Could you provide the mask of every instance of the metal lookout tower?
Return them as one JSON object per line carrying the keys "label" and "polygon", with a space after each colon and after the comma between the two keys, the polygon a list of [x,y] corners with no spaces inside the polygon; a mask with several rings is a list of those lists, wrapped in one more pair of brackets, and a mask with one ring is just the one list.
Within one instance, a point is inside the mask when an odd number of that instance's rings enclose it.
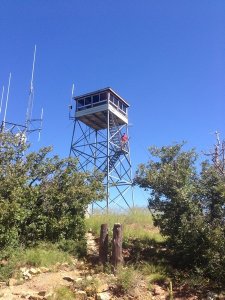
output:
{"label": "metal lookout tower", "polygon": [[93,203],[92,211],[95,205],[102,209],[108,209],[116,205],[120,208],[133,207],[132,174],[128,133],[128,110],[129,104],[121,97],[110,88],[106,88],[97,91],[74,97],[76,104],[75,115],[71,117],[74,121],[74,127],[70,151],[70,156],[75,156],[79,162],[79,170],[84,171],[99,171],[103,173],[104,181],[104,185],[106,189],[106,201]]}

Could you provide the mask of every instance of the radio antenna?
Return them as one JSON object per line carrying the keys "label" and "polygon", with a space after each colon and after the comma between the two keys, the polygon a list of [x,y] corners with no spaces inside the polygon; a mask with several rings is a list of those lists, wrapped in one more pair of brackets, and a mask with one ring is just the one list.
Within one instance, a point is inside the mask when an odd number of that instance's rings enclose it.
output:
{"label": "radio antenna", "polygon": [[41,111],[40,121],[40,125],[38,138],[38,142],[40,142],[41,137],[41,133],[43,121],[43,107]]}
{"label": "radio antenna", "polygon": [[[28,140],[28,136],[32,133],[35,132],[39,132],[39,141],[40,139],[40,132],[42,128],[43,114],[43,110],[42,108],[41,114],[41,118],[35,119],[32,117],[34,101],[34,75],[36,59],[36,44],[34,48],[33,60],[31,76],[29,91],[29,95],[27,109],[26,111],[25,124],[20,124],[13,122],[7,122],[6,119],[7,109],[9,97],[10,84],[11,78],[11,74],[10,72],[9,80],[7,96],[6,100],[4,117],[2,122],[1,131],[11,132],[12,134],[21,136],[21,141],[25,142]],[[1,107],[0,107],[2,110],[3,93],[2,91],[2,96]]]}
{"label": "radio antenna", "polygon": [[71,96],[69,108],[69,119],[72,119],[71,113],[73,106],[72,105],[72,101],[74,97],[74,90],[75,86],[74,88],[74,82],[72,86]]}
{"label": "radio antenna", "polygon": [[27,109],[26,116],[25,127],[26,125],[26,130],[29,130],[29,128],[31,121],[32,117],[32,113],[34,101],[34,85],[33,87],[34,74],[36,58],[36,45],[35,45],[33,58],[33,62],[32,69],[30,85],[29,96]]}
{"label": "radio antenna", "polygon": [[11,72],[9,75],[8,85],[7,94],[5,108],[4,116],[3,121],[3,125],[2,123],[3,130],[4,130],[6,119],[7,109],[8,105],[9,95],[11,80]]}
{"label": "radio antenna", "polygon": [[1,115],[3,101],[4,93],[4,86],[3,84],[2,91],[1,99],[0,108],[0,113]]}

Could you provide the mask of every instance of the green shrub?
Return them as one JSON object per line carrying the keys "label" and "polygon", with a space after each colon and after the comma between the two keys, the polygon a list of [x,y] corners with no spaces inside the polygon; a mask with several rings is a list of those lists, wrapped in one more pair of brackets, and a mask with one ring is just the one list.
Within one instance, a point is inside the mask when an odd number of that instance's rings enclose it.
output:
{"label": "green shrub", "polygon": [[132,267],[120,267],[122,268],[118,268],[116,275],[116,284],[119,291],[123,293],[127,293],[127,292],[132,290],[133,289],[137,286],[139,281],[140,281],[141,277],[140,273]]}
{"label": "green shrub", "polygon": [[[141,164],[137,172],[135,182],[141,187],[149,190],[150,194],[149,203],[149,209],[153,212],[154,224],[160,228],[162,235],[167,237],[167,246],[170,250],[172,261],[175,266],[183,269],[200,270],[208,279],[221,286],[225,284],[225,249],[224,245],[225,235],[224,225],[225,215],[225,176],[219,173],[216,166],[210,165],[207,161],[202,164],[201,172],[197,171],[197,155],[194,150],[188,151],[182,151],[183,144],[176,144],[172,146],[167,146],[159,148],[155,147],[150,147],[150,153],[153,158],[146,164]],[[224,161],[221,161],[221,165],[224,165]]]}
{"label": "green shrub", "polygon": [[85,232],[84,218],[87,205],[94,200],[100,200],[103,195],[103,188],[100,176],[87,173],[78,172],[77,165],[77,161],[71,158],[61,159],[57,156],[51,155],[51,147],[46,147],[41,149],[37,152],[28,153],[28,146],[20,141],[17,136],[11,134],[1,133],[0,136],[0,250],[9,247],[29,246],[37,244],[41,241],[46,241],[57,242],[61,240],[73,240],[77,242],[83,240]]}
{"label": "green shrub", "polygon": [[87,243],[85,239],[81,239],[80,241],[68,240],[67,240],[63,239],[65,240],[60,240],[57,244],[59,249],[60,249],[63,251],[70,253],[70,254],[78,257],[79,258],[85,257],[87,253]]}
{"label": "green shrub", "polygon": [[73,292],[67,287],[60,287],[58,288],[54,291],[53,295],[48,297],[47,300],[75,300],[76,298]]}

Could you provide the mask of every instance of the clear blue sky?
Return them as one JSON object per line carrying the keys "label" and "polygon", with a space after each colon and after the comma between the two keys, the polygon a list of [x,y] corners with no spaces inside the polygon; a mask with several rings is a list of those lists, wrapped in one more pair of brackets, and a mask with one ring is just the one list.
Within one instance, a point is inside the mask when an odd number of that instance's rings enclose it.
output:
{"label": "clear blue sky", "polygon": [[44,109],[44,125],[41,142],[38,146],[53,144],[55,151],[62,156],[68,156],[72,131],[72,123],[68,119],[68,107],[73,81],[76,87],[75,95],[110,86],[130,103],[129,120],[133,125],[130,129],[132,158],[134,172],[138,164],[148,160],[147,148],[151,145],[164,145],[176,141],[186,140],[189,147],[196,147],[198,151],[210,149],[214,141],[213,132],[218,129],[225,138],[224,112],[225,107],[225,0],[219,0],[83,0],[75,1],[43,0],[0,0],[0,88],[7,83],[9,71],[13,72],[7,121],[22,122],[25,117],[34,45],[37,44],[37,60],[34,85],[35,89],[35,104],[34,115],[38,116],[42,105]]}

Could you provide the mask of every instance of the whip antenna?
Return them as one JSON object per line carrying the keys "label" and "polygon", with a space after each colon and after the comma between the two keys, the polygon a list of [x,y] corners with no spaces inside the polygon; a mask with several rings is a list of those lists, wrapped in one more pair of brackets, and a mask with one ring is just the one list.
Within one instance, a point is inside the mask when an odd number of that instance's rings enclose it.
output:
{"label": "whip antenna", "polygon": [[31,122],[33,106],[34,98],[34,88],[33,84],[34,74],[36,58],[36,46],[35,44],[33,59],[32,71],[30,85],[29,96],[27,109],[26,116],[26,123],[25,121],[26,130],[29,130],[29,127]]}
{"label": "whip antenna", "polygon": [[0,108],[0,113],[1,115],[2,107],[3,100],[4,94],[4,86],[3,84],[2,91],[1,99]]}
{"label": "whip antenna", "polygon": [[10,72],[9,77],[8,85],[7,94],[5,108],[4,116],[3,121],[3,125],[2,123],[3,129],[4,130],[6,119],[7,109],[8,105],[9,95],[11,80],[11,74]]}

